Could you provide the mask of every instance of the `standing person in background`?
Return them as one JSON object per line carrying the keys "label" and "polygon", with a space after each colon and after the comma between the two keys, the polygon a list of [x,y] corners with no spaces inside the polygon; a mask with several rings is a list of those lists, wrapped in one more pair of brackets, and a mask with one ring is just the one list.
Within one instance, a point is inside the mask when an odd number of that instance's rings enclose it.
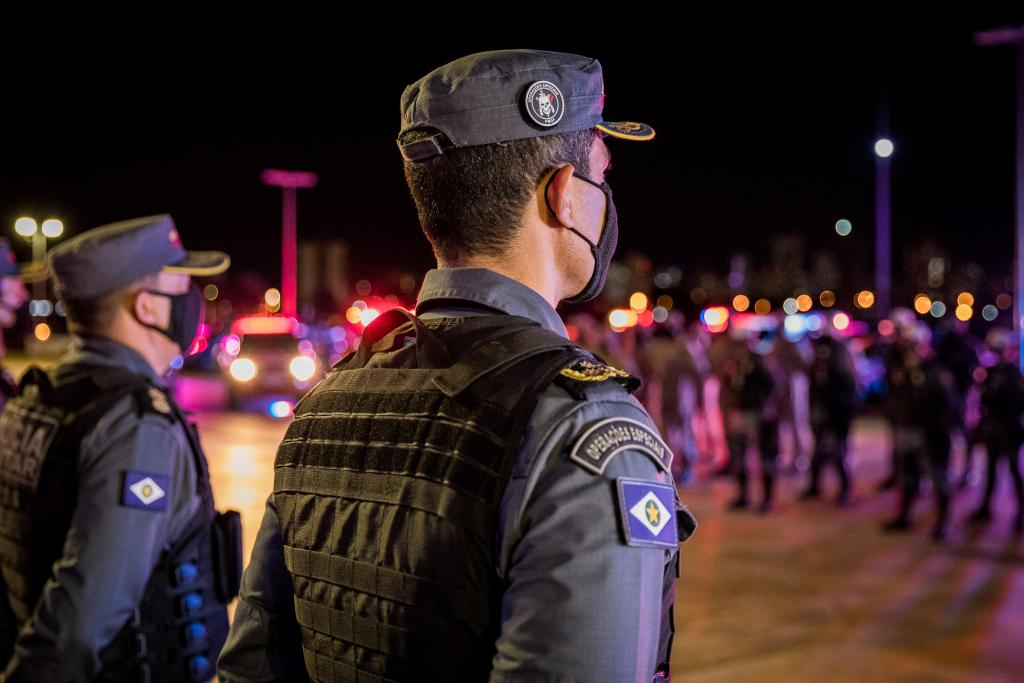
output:
{"label": "standing person in background", "polygon": [[778,399],[780,429],[784,426],[789,431],[792,448],[787,468],[791,471],[804,471],[809,464],[807,442],[811,434],[808,376],[814,353],[808,340],[802,336],[799,340],[791,340],[780,332],[775,341],[773,349],[773,363],[779,368],[780,388]]}
{"label": "standing person in background", "polygon": [[731,390],[735,397],[735,406],[727,426],[731,460],[738,489],[737,497],[730,503],[731,509],[745,509],[750,505],[749,486],[748,447],[753,444],[758,452],[763,488],[763,497],[758,509],[763,515],[774,510],[774,497],[778,455],[778,431],[779,417],[778,398],[781,381],[779,369],[772,366],[768,358],[771,351],[771,341],[765,336],[754,341],[752,348],[739,357],[735,373],[731,379]]}
{"label": "standing person in background", "polygon": [[991,519],[991,504],[997,481],[998,463],[1005,458],[1012,479],[1017,504],[1014,520],[1014,529],[1017,534],[1024,533],[1024,479],[1021,474],[1020,448],[1024,440],[1024,381],[1017,363],[1013,333],[997,327],[989,332],[985,341],[992,351],[999,354],[999,362],[988,370],[982,388],[981,402],[983,415],[979,428],[979,435],[986,447],[987,471],[983,497],[979,506],[968,519],[973,523],[988,523]]}
{"label": "standing person in background", "polygon": [[810,482],[800,499],[806,500],[820,497],[820,480],[823,467],[829,465],[835,467],[841,488],[835,502],[842,507],[851,504],[851,492],[852,486],[850,469],[847,459],[847,441],[856,403],[856,380],[851,356],[843,343],[827,334],[815,341],[813,347],[815,357],[810,373],[810,391],[811,425],[814,436],[814,449],[810,469]]}
{"label": "standing person in background", "polygon": [[949,372],[934,359],[934,351],[930,344],[930,331],[924,323],[918,323],[909,333],[901,353],[893,362],[889,375],[889,411],[894,423],[894,451],[901,470],[900,478],[901,488],[898,515],[883,526],[886,531],[905,531],[911,528],[913,506],[920,493],[921,480],[926,471],[930,476],[935,500],[935,518],[931,537],[939,543],[947,538],[951,498],[948,472],[950,453],[950,432],[954,419],[955,403],[953,381]]}

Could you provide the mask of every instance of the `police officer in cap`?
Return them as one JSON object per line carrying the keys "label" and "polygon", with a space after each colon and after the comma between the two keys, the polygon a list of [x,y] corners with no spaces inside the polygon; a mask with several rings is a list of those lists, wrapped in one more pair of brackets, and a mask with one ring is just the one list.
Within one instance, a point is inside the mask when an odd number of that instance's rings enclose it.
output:
{"label": "police officer in cap", "polygon": [[437,69],[404,90],[399,140],[408,184],[439,266],[425,275],[414,317],[401,309],[390,310],[368,326],[359,345],[301,402],[277,456],[274,488],[243,583],[240,604],[218,668],[223,680],[453,681],[644,680],[667,677],[679,542],[694,526],[677,499],[670,473],[672,455],[632,393],[639,381],[570,343],[556,304],[593,299],[603,287],[619,230],[607,174],[611,157],[604,136],[647,141],[655,132],[643,123],[604,123],[602,66],[595,59],[564,53],[511,50],[472,54]]}
{"label": "police officer in cap", "polygon": [[170,215],[160,215],[117,223],[87,231],[49,251],[49,261],[76,345],[49,373],[32,367],[21,381],[20,392],[0,416],[0,572],[2,595],[6,681],[200,681],[210,679],[227,630],[226,604],[231,595],[229,572],[214,570],[214,556],[230,555],[235,539],[213,548],[237,522],[237,515],[216,515],[205,460],[194,431],[161,381],[173,359],[189,349],[201,320],[202,298],[189,276],[221,273],[229,266],[228,256],[219,252],[186,252]]}
{"label": "police officer in cap", "polygon": [[[17,312],[28,299],[28,293],[23,281],[45,275],[45,268],[40,264],[18,265],[14,253],[8,240],[0,237],[0,331],[14,326],[17,321]],[[16,392],[16,387],[12,376],[0,365],[0,411],[4,405]],[[6,349],[2,334],[0,334],[0,361],[3,357]]]}

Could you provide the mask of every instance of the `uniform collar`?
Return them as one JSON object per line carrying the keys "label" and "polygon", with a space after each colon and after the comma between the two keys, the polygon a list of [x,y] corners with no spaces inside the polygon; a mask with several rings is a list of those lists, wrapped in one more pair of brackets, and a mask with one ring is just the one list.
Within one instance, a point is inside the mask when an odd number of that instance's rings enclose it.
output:
{"label": "uniform collar", "polygon": [[417,312],[447,308],[457,309],[459,302],[469,302],[482,305],[499,312],[524,317],[538,322],[541,326],[566,338],[568,334],[565,325],[552,306],[536,291],[516,280],[486,268],[455,267],[429,270],[426,274],[417,301]]}
{"label": "uniform collar", "polygon": [[119,367],[145,377],[161,387],[164,383],[145,359],[137,351],[116,341],[96,336],[83,336],[75,339],[75,344],[70,353],[62,364],[69,364],[98,365]]}

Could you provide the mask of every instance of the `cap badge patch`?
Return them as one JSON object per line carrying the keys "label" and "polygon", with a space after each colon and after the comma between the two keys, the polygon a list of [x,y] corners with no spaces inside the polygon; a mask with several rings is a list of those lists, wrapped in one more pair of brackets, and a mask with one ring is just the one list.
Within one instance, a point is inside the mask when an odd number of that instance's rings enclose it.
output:
{"label": "cap badge patch", "polygon": [[627,544],[634,546],[651,546],[669,548],[675,548],[679,542],[675,516],[671,513],[675,505],[675,491],[672,485],[625,478],[619,478],[617,481],[620,509]]}
{"label": "cap badge patch", "polygon": [[564,113],[564,98],[559,88],[549,81],[537,81],[530,85],[526,91],[524,104],[526,111],[533,122],[544,127],[551,127],[558,124]]}
{"label": "cap badge patch", "polygon": [[122,502],[125,506],[151,510],[164,510],[166,506],[166,489],[169,479],[165,476],[135,471],[128,471],[125,476],[124,488]]}

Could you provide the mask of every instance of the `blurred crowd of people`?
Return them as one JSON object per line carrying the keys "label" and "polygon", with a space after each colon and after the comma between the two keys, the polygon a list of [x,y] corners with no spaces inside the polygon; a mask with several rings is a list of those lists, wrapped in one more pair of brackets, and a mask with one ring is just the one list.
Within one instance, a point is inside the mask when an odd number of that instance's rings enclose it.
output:
{"label": "blurred crowd of people", "polygon": [[[697,320],[689,324],[675,311],[664,323],[616,331],[588,312],[575,313],[568,319],[579,343],[610,363],[644,379],[639,396],[675,454],[674,473],[679,485],[714,476],[733,478],[736,491],[730,509],[752,508],[767,514],[775,508],[778,476],[784,474],[806,478],[798,499],[806,501],[822,497],[830,486],[827,472],[835,472],[835,504],[845,508],[857,502],[849,440],[853,418],[866,413],[879,415],[889,425],[888,475],[878,482],[860,482],[859,495],[892,489],[898,493],[896,512],[883,529],[895,532],[911,529],[915,504],[928,490],[934,506],[932,537],[939,542],[948,536],[954,492],[982,483],[981,503],[964,514],[968,523],[985,524],[993,518],[993,499],[1002,460],[1006,459],[1017,504],[1012,523],[1016,534],[1024,533],[1024,485],[1018,452],[1024,440],[1024,380],[1019,369],[1016,337],[1008,330],[994,327],[981,339],[958,321],[930,325],[907,310],[898,309],[879,325],[789,333],[781,323],[765,316],[757,325],[735,325],[715,334]],[[986,465],[974,461],[976,453],[984,456]]]}

